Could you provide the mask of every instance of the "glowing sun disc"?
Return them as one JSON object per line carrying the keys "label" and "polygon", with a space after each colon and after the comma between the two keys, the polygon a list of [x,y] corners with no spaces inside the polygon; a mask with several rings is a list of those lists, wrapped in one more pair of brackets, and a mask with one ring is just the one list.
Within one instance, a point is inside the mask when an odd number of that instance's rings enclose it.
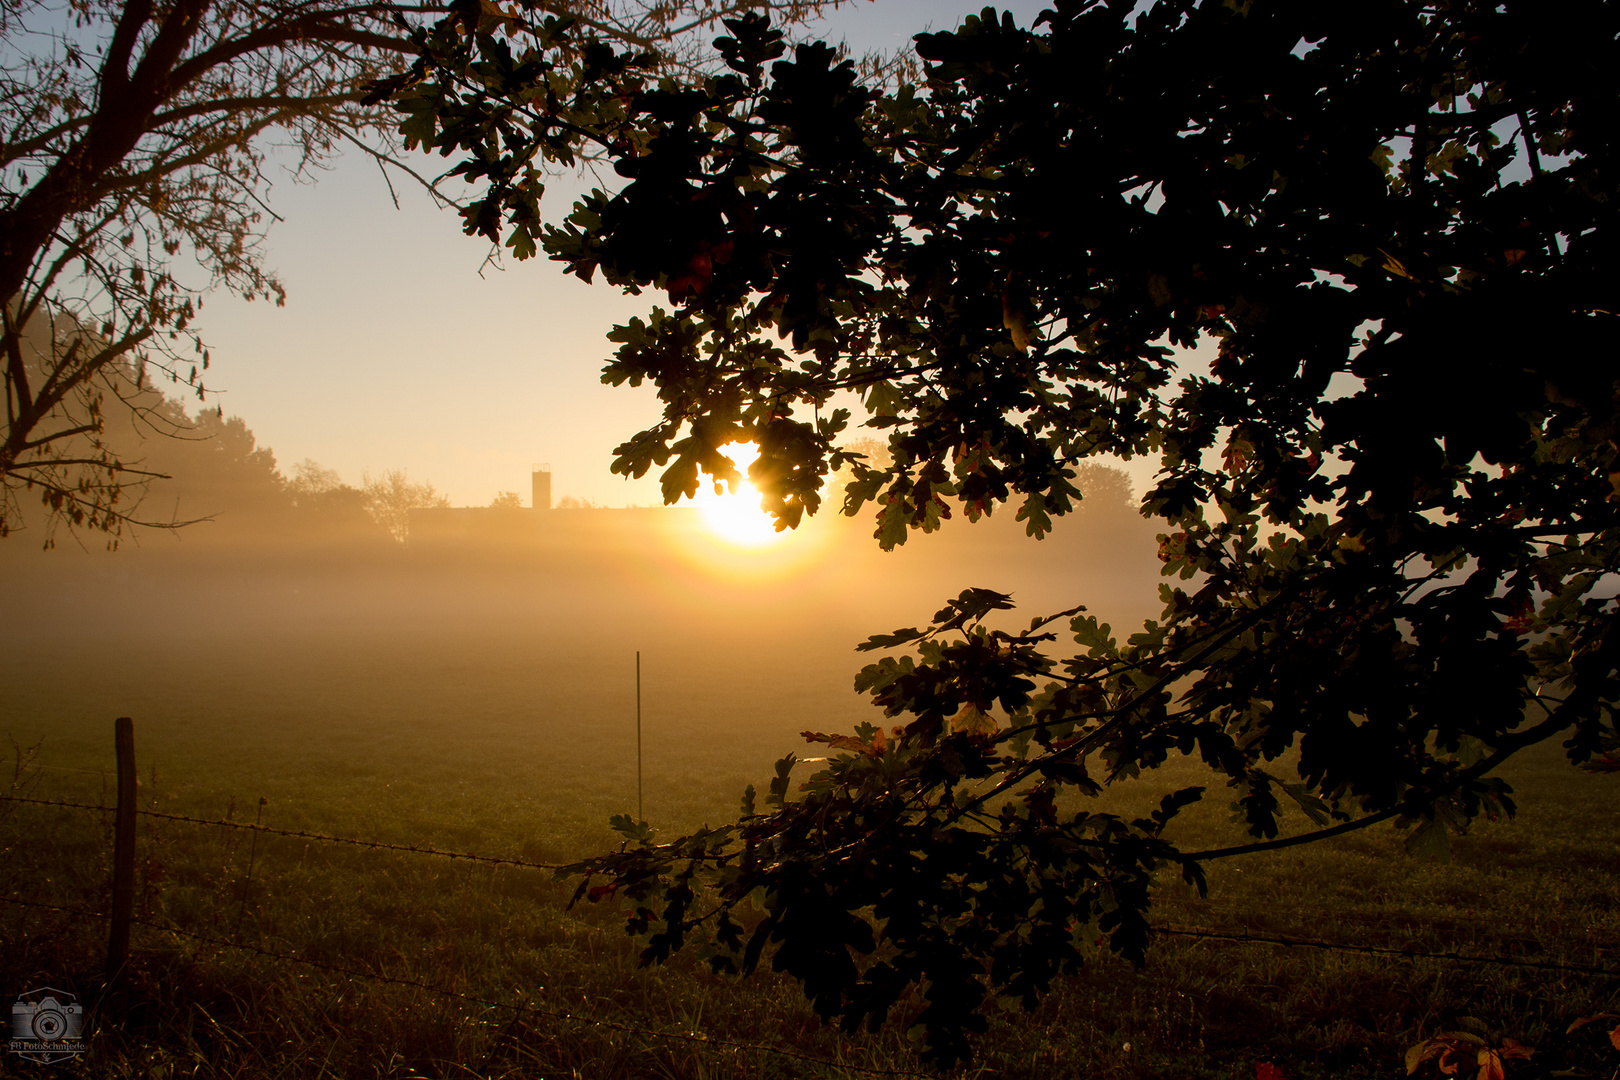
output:
{"label": "glowing sun disc", "polygon": [[[733,491],[724,488],[717,494],[712,478],[704,476],[693,502],[702,512],[706,527],[720,540],[738,547],[759,547],[779,541],[786,533],[776,531],[771,517],[760,508],[760,493],[744,478]],[[726,452],[745,476],[749,465],[758,457],[758,448],[748,443],[738,443],[729,447]]]}

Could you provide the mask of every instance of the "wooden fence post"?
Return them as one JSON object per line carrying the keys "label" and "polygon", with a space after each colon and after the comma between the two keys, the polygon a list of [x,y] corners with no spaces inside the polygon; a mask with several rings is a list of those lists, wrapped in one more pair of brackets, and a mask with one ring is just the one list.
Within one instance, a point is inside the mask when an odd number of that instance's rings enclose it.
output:
{"label": "wooden fence post", "polygon": [[136,801],[137,777],[132,718],[120,717],[115,722],[115,740],[117,764],[117,790],[112,909],[106,969],[108,981],[119,978],[128,956],[135,887]]}
{"label": "wooden fence post", "polygon": [[640,650],[636,654],[635,672],[636,676],[636,715],[637,757],[638,821],[645,821],[642,794],[643,790],[642,777],[642,727],[641,704],[641,675]]}

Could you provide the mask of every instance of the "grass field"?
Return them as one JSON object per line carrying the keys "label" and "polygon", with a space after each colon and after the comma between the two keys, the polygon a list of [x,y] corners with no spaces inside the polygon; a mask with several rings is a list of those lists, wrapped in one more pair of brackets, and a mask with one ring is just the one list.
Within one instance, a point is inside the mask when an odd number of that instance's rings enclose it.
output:
{"label": "grass field", "polygon": [[[144,808],[253,821],[280,827],[555,863],[611,844],[606,818],[635,805],[635,651],[642,651],[646,818],[668,832],[725,819],[805,727],[831,731],[867,718],[849,686],[864,635],[926,619],[946,591],[970,584],[1016,590],[1032,611],[1091,597],[1117,622],[1140,617],[1129,598],[1151,588],[1152,557],[1094,545],[1089,559],[1069,549],[1011,562],[991,548],[883,564],[842,557],[793,587],[652,566],[638,579],[495,559],[477,566],[403,561],[381,568],[291,562],[247,572],[229,560],[149,554],[123,562],[72,553],[68,568],[7,577],[0,733],[39,750],[33,796],[78,802],[109,798],[113,716],[135,716]],[[846,1037],[818,1023],[794,986],[765,971],[745,981],[713,977],[689,959],[643,971],[611,905],[563,911],[571,887],[544,873],[147,819],[141,821],[139,915],[199,936],[135,927],[136,976],[119,996],[97,996],[105,924],[36,907],[0,904],[0,1000],[49,984],[92,1001],[86,1056],[49,1068],[3,1056],[7,1075],[322,1077],[770,1077],[871,1075],[859,1069],[922,1070],[901,1016],[881,1034]],[[1250,1077],[1267,1061],[1290,1077],[1402,1075],[1404,1049],[1468,1016],[1539,1051],[1509,1077],[1574,1067],[1608,1078],[1620,1064],[1596,1024],[1565,1037],[1570,1020],[1620,1008],[1620,978],[1164,935],[1141,972],[1104,955],[1035,1012],[1000,1014],[963,1076]],[[1523,807],[1517,820],[1478,823],[1445,865],[1407,859],[1395,831],[1382,826],[1329,843],[1212,865],[1207,901],[1167,884],[1157,919],[1164,925],[1581,965],[1620,966],[1620,809],[1615,778],[1575,773],[1546,746],[1507,768]],[[0,803],[0,897],[104,911],[111,849],[108,819],[92,812]],[[1218,796],[1178,825],[1199,847],[1236,838]],[[1107,796],[1122,808],[1195,778],[1192,765],[1174,765],[1141,790]]]}

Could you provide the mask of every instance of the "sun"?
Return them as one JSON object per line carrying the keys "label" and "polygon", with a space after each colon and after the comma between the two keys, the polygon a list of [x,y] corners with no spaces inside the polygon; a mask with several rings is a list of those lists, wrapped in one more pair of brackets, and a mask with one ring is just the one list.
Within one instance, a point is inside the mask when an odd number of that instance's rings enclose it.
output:
{"label": "sun", "polygon": [[787,533],[776,531],[772,518],[760,508],[760,494],[746,478],[748,468],[758,456],[758,446],[745,442],[732,444],[726,448],[726,453],[744,475],[734,491],[721,486],[721,491],[717,493],[712,478],[703,475],[693,503],[702,513],[705,525],[714,536],[731,546],[747,548],[758,548],[779,542]]}

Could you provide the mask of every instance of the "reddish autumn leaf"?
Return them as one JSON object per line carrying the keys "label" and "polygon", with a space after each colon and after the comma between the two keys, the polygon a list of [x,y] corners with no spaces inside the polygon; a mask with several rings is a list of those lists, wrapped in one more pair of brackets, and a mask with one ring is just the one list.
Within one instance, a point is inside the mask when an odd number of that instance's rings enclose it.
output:
{"label": "reddish autumn leaf", "polygon": [[1286,1074],[1281,1068],[1270,1062],[1259,1062],[1256,1066],[1255,1080],[1286,1080]]}
{"label": "reddish autumn leaf", "polygon": [[1254,447],[1248,439],[1234,435],[1229,441],[1227,447],[1222,455],[1226,471],[1235,476],[1243,472],[1247,467],[1253,455]]}
{"label": "reddish autumn leaf", "polygon": [[[1613,1020],[1620,1019],[1615,1013],[1599,1013],[1592,1016],[1580,1018],[1570,1024],[1566,1030],[1566,1034],[1571,1034],[1580,1028],[1592,1023],[1604,1020]],[[1620,1025],[1616,1025],[1608,1034],[1608,1040],[1615,1049],[1620,1050]],[[1620,771],[1620,760],[1612,760],[1611,767],[1605,771]],[[1608,760],[1613,759],[1613,754],[1606,759],[1599,760]]]}
{"label": "reddish autumn leaf", "polygon": [[801,732],[801,736],[808,742],[825,744],[834,749],[850,750],[871,756],[880,756],[886,748],[886,737],[880,728],[875,733],[870,743],[855,735],[832,735],[811,731]]}
{"label": "reddish autumn leaf", "polygon": [[1535,620],[1535,608],[1529,597],[1523,597],[1517,603],[1511,617],[1504,622],[1504,628],[1507,632],[1517,635],[1522,635],[1532,630]]}
{"label": "reddish autumn leaf", "polygon": [[1508,1038],[1502,1039],[1500,1047],[1493,1048],[1479,1035],[1462,1030],[1438,1035],[1409,1049],[1406,1056],[1407,1073],[1412,1074],[1426,1061],[1436,1058],[1441,1075],[1465,1075],[1477,1067],[1473,1080],[1506,1080],[1505,1062],[1511,1060],[1528,1060],[1535,1050]]}

